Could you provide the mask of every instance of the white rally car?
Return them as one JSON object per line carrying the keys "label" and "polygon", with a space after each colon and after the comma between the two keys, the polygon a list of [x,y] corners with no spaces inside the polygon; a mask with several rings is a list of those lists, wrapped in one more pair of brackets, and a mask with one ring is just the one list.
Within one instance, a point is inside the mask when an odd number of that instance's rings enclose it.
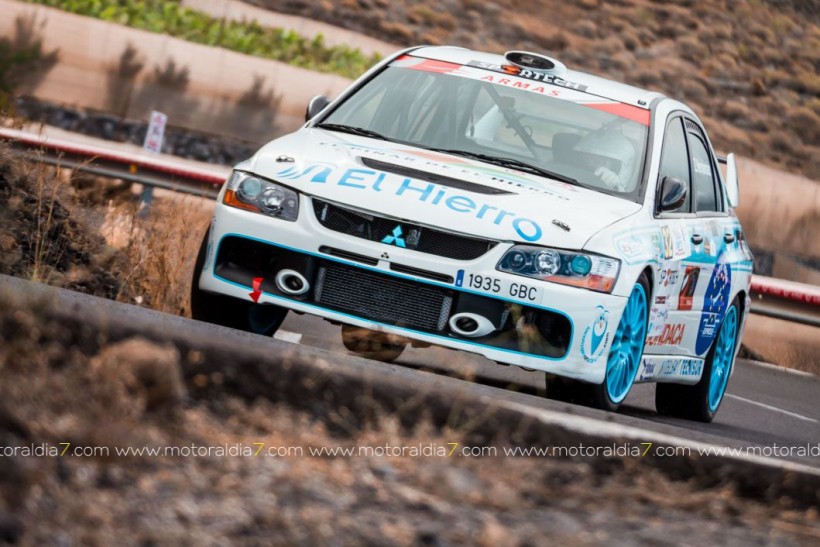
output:
{"label": "white rally car", "polygon": [[266,144],[252,158],[237,165],[219,196],[214,217],[199,254],[192,289],[193,317],[271,336],[289,310],[313,314],[342,325],[343,342],[352,351],[385,360],[395,359],[406,345],[437,345],[477,353],[500,363],[546,372],[548,396],[616,410],[635,382],[658,382],[656,400],[658,412],[710,422],[722,401],[748,311],[752,257],[735,213],[739,195],[734,159],[728,156],[724,174],[700,120],[688,106],[662,95],[571,70],[555,59],[527,52],[510,52],[503,56],[450,47],[421,47],[401,51],[373,67],[333,102],[321,96],[310,102],[302,129]]}

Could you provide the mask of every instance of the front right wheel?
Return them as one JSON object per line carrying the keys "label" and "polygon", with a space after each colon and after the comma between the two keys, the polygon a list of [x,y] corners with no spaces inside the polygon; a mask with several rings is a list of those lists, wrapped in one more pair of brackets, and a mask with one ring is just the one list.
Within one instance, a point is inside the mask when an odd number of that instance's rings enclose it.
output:
{"label": "front right wheel", "polygon": [[279,306],[258,304],[224,295],[210,293],[200,289],[199,282],[206,258],[209,235],[206,231],[197,256],[191,283],[190,300],[192,318],[203,321],[266,336],[272,336],[278,329],[286,317],[288,310]]}
{"label": "front right wheel", "polygon": [[676,384],[659,383],[656,387],[656,409],[661,414],[710,423],[714,418],[724,397],[729,377],[733,368],[740,318],[738,299],[736,297],[724,317],[717,336],[706,358],[702,375],[698,383],[692,386]]}
{"label": "front right wheel", "polygon": [[603,382],[592,387],[592,405],[603,410],[615,411],[627,396],[632,387],[640,365],[645,343],[648,319],[648,304],[649,282],[643,273],[638,281],[633,287],[614,335],[607,361],[605,378]]}

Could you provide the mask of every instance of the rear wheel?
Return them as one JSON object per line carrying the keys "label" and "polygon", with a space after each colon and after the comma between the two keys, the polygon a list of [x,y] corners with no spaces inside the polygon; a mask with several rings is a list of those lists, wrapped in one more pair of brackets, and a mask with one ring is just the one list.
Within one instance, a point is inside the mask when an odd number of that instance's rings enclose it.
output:
{"label": "rear wheel", "polygon": [[395,336],[349,325],[342,325],[341,333],[344,346],[349,350],[363,357],[377,360],[385,362],[391,362],[399,357],[406,347],[406,342],[401,341]]}
{"label": "rear wheel", "polygon": [[737,297],[726,313],[717,336],[707,355],[700,381],[693,386],[659,383],[656,387],[656,409],[661,414],[710,423],[714,418],[723,399],[734,362],[740,315]]}
{"label": "rear wheel", "polygon": [[272,305],[254,303],[223,295],[215,294],[203,291],[199,287],[199,279],[202,272],[207,252],[208,240],[208,232],[206,232],[198,253],[192,278],[190,298],[191,304],[191,314],[194,319],[266,336],[271,336],[277,331],[287,314],[287,309]]}

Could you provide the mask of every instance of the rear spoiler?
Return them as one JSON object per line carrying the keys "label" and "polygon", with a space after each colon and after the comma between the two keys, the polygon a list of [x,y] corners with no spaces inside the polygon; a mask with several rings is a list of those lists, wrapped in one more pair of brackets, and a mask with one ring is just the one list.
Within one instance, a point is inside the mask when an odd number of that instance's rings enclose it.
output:
{"label": "rear spoiler", "polygon": [[726,157],[718,156],[717,158],[720,163],[726,166],[726,175],[724,183],[726,188],[729,205],[734,208],[739,207],[739,186],[736,162],[735,157],[733,153],[729,153]]}

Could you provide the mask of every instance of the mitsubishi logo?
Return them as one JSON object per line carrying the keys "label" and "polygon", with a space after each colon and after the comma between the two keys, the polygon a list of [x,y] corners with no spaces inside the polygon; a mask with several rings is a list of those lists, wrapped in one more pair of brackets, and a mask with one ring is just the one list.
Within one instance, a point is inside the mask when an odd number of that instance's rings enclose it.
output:
{"label": "mitsubishi logo", "polygon": [[383,238],[380,242],[387,244],[394,244],[399,247],[405,248],[406,246],[405,240],[402,236],[402,230],[401,225],[397,225],[392,231],[392,235],[388,235]]}

